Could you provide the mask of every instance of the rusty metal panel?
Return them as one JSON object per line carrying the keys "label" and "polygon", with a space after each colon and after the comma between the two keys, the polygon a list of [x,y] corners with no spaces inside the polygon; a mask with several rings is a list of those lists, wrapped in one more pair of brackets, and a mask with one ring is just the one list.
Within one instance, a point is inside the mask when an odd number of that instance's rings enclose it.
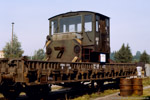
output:
{"label": "rusty metal panel", "polygon": [[[15,82],[22,82],[27,84],[29,83],[33,83],[37,84],[38,83],[43,84],[47,83],[51,84],[65,82],[87,81],[96,80],[107,79],[123,77],[134,75],[136,71],[136,67],[135,64],[117,64],[113,63],[113,64],[100,65],[100,63],[81,63],[73,62],[75,63],[69,62],[57,62],[41,61],[25,60],[21,59],[17,59],[12,61],[14,62],[8,64],[9,60],[7,61],[1,61],[0,66],[0,71],[1,78],[7,76],[11,76]],[[2,70],[4,66],[5,67],[7,68],[7,71],[3,72]],[[126,74],[123,75],[122,72]],[[128,73],[131,72],[133,73]],[[13,68],[12,66],[13,64]]]}

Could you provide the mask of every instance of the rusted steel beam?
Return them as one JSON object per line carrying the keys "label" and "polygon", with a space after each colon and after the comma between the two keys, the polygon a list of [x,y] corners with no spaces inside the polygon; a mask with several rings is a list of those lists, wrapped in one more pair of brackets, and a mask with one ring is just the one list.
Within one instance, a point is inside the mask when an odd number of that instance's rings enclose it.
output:
{"label": "rusted steel beam", "polygon": [[11,76],[14,78],[14,82],[20,82],[28,84],[28,83],[32,83],[45,84],[45,83],[50,84],[57,84],[63,82],[72,82],[85,81],[98,80],[102,80],[114,78],[127,77],[133,75],[135,75],[136,70],[136,66],[135,64],[127,63],[117,63],[102,65],[99,63],[94,63],[86,62],[82,63],[72,62],[55,62],[43,61],[29,60],[21,58],[22,59],[0,59],[0,79],[2,80],[7,78],[3,78],[3,77],[12,75]]}

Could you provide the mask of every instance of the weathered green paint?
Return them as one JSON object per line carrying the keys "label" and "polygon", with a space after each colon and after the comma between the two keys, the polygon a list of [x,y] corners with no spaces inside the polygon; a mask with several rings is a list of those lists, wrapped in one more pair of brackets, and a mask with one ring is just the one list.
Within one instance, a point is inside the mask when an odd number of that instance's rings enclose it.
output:
{"label": "weathered green paint", "polygon": [[[110,50],[109,26],[109,17],[106,16],[98,13],[85,11],[80,11],[78,12],[70,12],[58,15],[51,18],[49,20],[50,25],[49,30],[49,34],[51,38],[52,43],[47,46],[47,48],[50,48],[54,51],[50,54],[47,54],[48,60],[51,61],[72,61],[72,59],[76,56],[74,53],[73,49],[76,43],[71,40],[76,39],[80,39],[81,43],[81,44],[78,45],[81,47],[81,52],[77,55],[81,55],[77,57],[82,60],[84,58],[82,57],[83,53],[82,50],[85,49],[91,49],[93,53],[97,53],[97,57],[98,57],[100,53],[105,53],[107,56],[107,62],[108,62]],[[81,32],[74,32],[74,34],[80,34],[82,38],[78,38],[76,37],[72,38],[70,33],[72,33],[73,32],[69,32],[63,33],[58,31],[60,31],[60,20],[63,18],[78,17],[76,16],[81,16]],[[91,15],[92,17],[92,27],[91,25],[92,31],[90,31],[86,32],[85,20],[90,20],[84,18],[88,15]],[[64,53],[61,59],[56,57],[58,53],[58,52],[54,50],[54,48],[55,46],[64,47],[65,49]],[[51,33],[52,27],[51,25],[55,25],[57,26],[56,30],[57,32],[55,33]],[[98,31],[96,31],[96,21],[98,21],[99,25],[97,27],[98,29]],[[57,24],[51,24],[53,20],[57,21]],[[58,34],[61,34],[61,37],[57,36],[57,39],[53,38]],[[96,20],[97,15],[100,19],[99,20]],[[106,26],[105,26],[107,22],[108,22],[108,25]],[[68,22],[66,20],[66,26]],[[68,38],[65,38],[65,36],[68,36]],[[104,30],[105,30],[105,32],[101,31]],[[104,26],[103,29],[101,27]],[[73,19],[72,22],[74,21]],[[102,23],[100,22],[104,22]],[[63,36],[64,34],[64,38]],[[101,26],[100,25],[101,24]]]}

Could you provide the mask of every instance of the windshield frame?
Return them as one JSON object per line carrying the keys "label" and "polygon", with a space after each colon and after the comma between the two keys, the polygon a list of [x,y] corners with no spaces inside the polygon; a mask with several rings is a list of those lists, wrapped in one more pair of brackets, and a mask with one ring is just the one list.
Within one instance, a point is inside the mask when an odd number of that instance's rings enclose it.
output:
{"label": "windshield frame", "polygon": [[[85,32],[86,28],[85,30],[85,16],[87,15],[91,15],[92,16],[92,22],[90,26],[91,26],[91,30],[86,31],[87,33],[92,32],[94,32],[95,29],[93,28],[94,26],[94,22],[93,21],[95,21],[94,18],[95,17],[94,14],[90,13],[77,13],[79,14],[63,15],[57,16],[49,19],[49,34],[52,35],[56,33],[63,33],[61,34],[66,33],[80,33],[80,34]],[[74,28],[74,30],[70,31],[64,30],[62,26],[63,25],[59,25],[61,24],[61,19],[74,18],[76,18],[77,17],[79,17],[79,19],[77,18],[78,20],[77,19],[77,23],[76,22],[72,22],[72,20],[70,20],[70,22],[76,24],[76,27],[78,27],[76,29]],[[53,32],[52,29],[53,28],[51,22],[55,20],[57,20],[57,27],[54,29],[57,31]],[[70,29],[72,27],[75,27],[75,25],[73,26],[71,26],[71,23],[70,25]],[[77,24],[81,24],[79,25],[77,25]],[[64,27],[66,27],[65,25]]]}
{"label": "windshield frame", "polygon": [[82,31],[82,15],[78,15],[76,16],[72,16],[59,18],[59,31],[57,32],[62,33],[70,33],[74,32],[77,33],[81,33]]}

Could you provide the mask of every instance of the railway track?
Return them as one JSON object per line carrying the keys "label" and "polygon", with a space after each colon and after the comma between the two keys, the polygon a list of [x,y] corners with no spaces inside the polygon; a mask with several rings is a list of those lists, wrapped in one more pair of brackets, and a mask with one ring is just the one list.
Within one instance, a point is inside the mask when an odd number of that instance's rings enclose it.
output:
{"label": "railway track", "polygon": [[[67,87],[60,89],[49,92],[48,96],[43,98],[41,97],[42,98],[38,98],[34,97],[30,98],[28,96],[27,97],[25,93],[20,95],[20,96],[15,99],[18,100],[34,100],[32,99],[37,100],[51,100],[49,99],[54,100],[68,100],[73,99],[80,96],[87,94],[89,94],[89,95],[93,93],[99,92],[100,93],[104,91],[104,90],[111,89],[118,89],[118,86],[117,88],[115,83],[105,83],[102,87],[98,87],[97,85],[93,88],[91,88],[90,84],[82,85],[78,87],[72,87],[74,88]],[[0,100],[7,100],[3,97],[1,97]]]}

